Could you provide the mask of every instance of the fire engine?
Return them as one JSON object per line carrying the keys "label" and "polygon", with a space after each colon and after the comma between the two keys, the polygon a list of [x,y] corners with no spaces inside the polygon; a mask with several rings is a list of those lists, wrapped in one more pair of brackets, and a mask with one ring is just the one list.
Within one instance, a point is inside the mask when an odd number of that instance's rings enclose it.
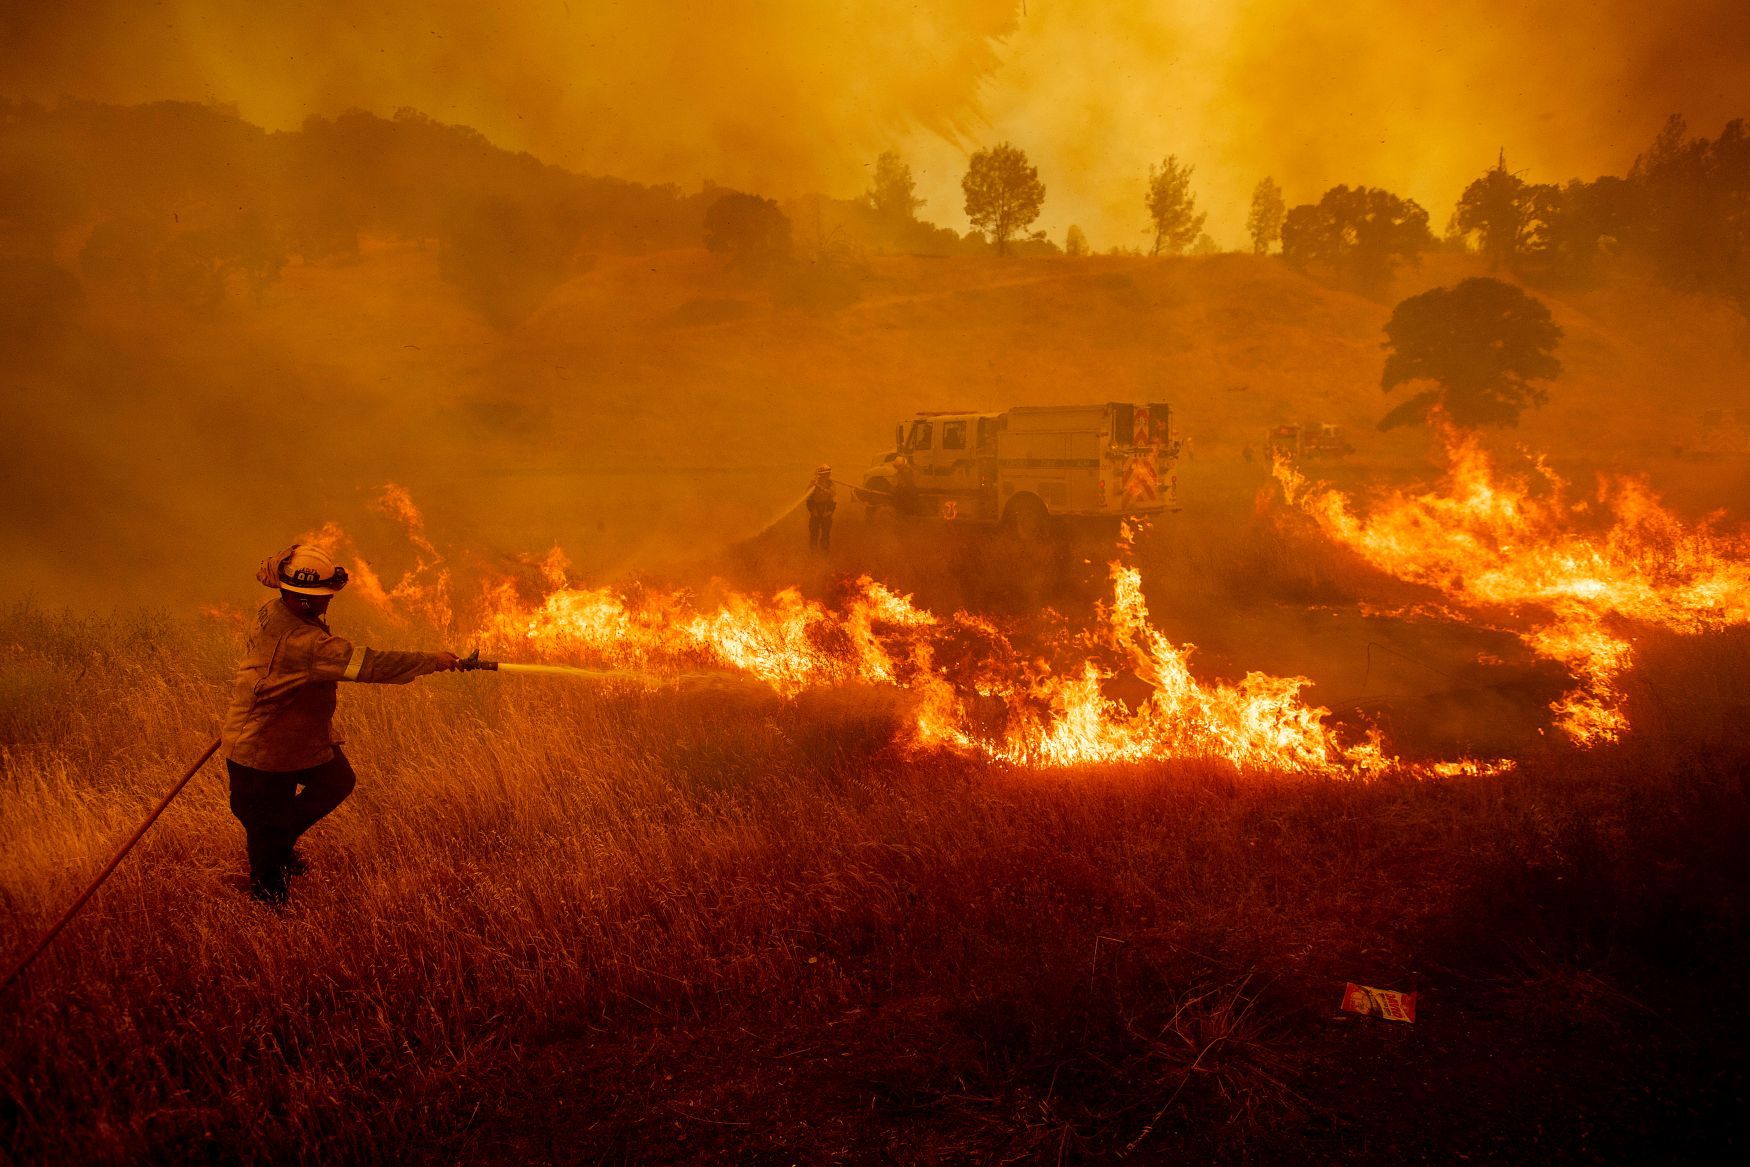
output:
{"label": "fire engine", "polygon": [[1315,458],[1342,458],[1354,453],[1354,447],[1346,439],[1340,426],[1329,423],[1310,423],[1306,425],[1277,425],[1266,434],[1264,445],[1266,459],[1276,456]]}
{"label": "fire engine", "polygon": [[1054,520],[1109,521],[1175,510],[1177,442],[1171,438],[1169,406],[1162,404],[1106,403],[1093,405],[1018,407],[999,412],[923,411],[896,426],[894,448],[866,473],[859,495],[874,515],[887,508],[902,515],[930,516],[955,524],[1004,524],[1031,538],[1062,526]]}

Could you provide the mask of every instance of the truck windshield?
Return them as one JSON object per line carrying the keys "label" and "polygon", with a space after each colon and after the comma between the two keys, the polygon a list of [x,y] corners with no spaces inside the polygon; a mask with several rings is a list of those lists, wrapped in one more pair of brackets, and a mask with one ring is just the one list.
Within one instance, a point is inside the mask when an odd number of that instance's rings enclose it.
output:
{"label": "truck windshield", "polygon": [[932,437],[932,424],[928,421],[914,421],[907,447],[914,451],[931,449]]}

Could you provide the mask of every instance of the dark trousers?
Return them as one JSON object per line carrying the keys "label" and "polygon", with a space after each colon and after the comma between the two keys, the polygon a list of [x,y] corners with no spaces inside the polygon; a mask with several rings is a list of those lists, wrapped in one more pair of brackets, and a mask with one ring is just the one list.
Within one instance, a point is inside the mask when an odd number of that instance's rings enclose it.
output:
{"label": "dark trousers", "polygon": [[271,889],[283,887],[286,864],[298,837],[336,808],[354,791],[356,775],[341,750],[336,746],[333,758],[320,765],[299,771],[275,772],[258,770],[227,760],[231,810],[244,827],[252,879]]}
{"label": "dark trousers", "polygon": [[812,550],[829,551],[833,518],[831,513],[821,513],[809,512],[809,545]]}

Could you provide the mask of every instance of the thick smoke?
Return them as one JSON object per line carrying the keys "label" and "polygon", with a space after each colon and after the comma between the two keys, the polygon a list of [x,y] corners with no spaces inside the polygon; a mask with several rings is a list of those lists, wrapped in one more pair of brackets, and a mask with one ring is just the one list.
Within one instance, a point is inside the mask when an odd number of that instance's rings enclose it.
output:
{"label": "thick smoke", "polygon": [[[1310,202],[1337,183],[1384,186],[1428,206],[1438,231],[1459,191],[1506,150],[1510,165],[1543,182],[1624,172],[1673,111],[1707,134],[1743,112],[1750,7],[1732,0],[1680,0],[1654,8],[1623,2],[1485,0],[1464,6],[1437,0],[1332,0],[1326,3],[1108,5],[1086,0],[1037,0],[1002,50],[1002,62],[982,91],[983,139],[1010,138],[1030,151],[1049,189],[1043,225],[1055,240],[1072,221],[1089,231],[1097,247],[1145,245],[1142,197],[1148,165],[1171,153],[1198,166],[1195,182],[1211,233],[1223,246],[1240,247],[1252,187],[1267,174],[1282,183],[1290,203]],[[930,134],[918,134],[910,149],[927,158],[929,212],[958,209],[959,151]]]}
{"label": "thick smoke", "polygon": [[996,64],[996,45],[1013,27],[1019,6],[1007,0],[966,0],[905,7],[876,0],[723,0],[710,4],[606,4],[588,0],[551,0],[511,6],[456,2],[272,5],[183,0],[148,6],[121,0],[18,7],[6,17],[0,90],[43,100],[65,95],[121,103],[168,99],[232,103],[246,119],[269,128],[296,128],[309,114],[333,115],[353,107],[388,115],[407,105],[448,123],[471,125],[499,144],[575,170],[694,185],[703,179],[777,194],[860,189],[863,167],[898,135],[915,126],[951,135],[966,126],[981,82]]}
{"label": "thick smoke", "polygon": [[1492,163],[1499,149],[1541,181],[1622,172],[1672,111],[1707,130],[1740,113],[1750,8],[1737,0],[1673,0],[1654,9],[1622,0],[1487,0],[1457,7],[1440,0],[1335,0],[1322,4],[1108,4],[1087,0],[964,0],[909,6],[866,0],[730,0],[710,5],[616,5],[564,0],[508,8],[456,2],[282,5],[94,2],[17,6],[0,19],[0,89],[22,96],[132,102],[166,98],[233,103],[248,120],[283,129],[355,106],[387,115],[406,105],[573,169],[690,186],[706,178],[775,195],[859,192],[874,154],[897,142],[912,156],[931,218],[962,228],[958,182],[969,147],[1007,137],[1031,152],[1050,191],[1041,225],[1056,238],[1078,221],[1101,247],[1142,243],[1141,185],[1149,163],[1171,152],[1195,163],[1211,232],[1225,245],[1240,245],[1248,192],[1260,176],[1275,175],[1295,203],[1340,182],[1382,185],[1424,201],[1439,222],[1462,185]]}

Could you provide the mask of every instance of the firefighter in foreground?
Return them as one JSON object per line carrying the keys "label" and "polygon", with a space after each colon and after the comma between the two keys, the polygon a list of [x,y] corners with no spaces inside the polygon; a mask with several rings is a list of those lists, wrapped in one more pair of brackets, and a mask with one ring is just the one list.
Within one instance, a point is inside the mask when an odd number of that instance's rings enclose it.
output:
{"label": "firefighter in foreground", "polygon": [[288,876],[302,873],[304,865],[294,846],[301,835],[348,798],[357,779],[332,730],[339,681],[403,684],[430,673],[453,670],[458,660],[454,654],[371,650],[332,634],[323,616],[331,600],[347,583],[346,571],[318,546],[296,545],[263,562],[256,578],[279,594],[261,607],[237,671],[233,697],[221,732],[230,782],[230,808],[245,828],[252,897],[277,907],[286,901]]}
{"label": "firefighter in foreground", "polygon": [[809,545],[812,550],[823,553],[830,550],[833,515],[837,505],[836,495],[829,464],[818,466],[806,500],[806,507],[809,518]]}

